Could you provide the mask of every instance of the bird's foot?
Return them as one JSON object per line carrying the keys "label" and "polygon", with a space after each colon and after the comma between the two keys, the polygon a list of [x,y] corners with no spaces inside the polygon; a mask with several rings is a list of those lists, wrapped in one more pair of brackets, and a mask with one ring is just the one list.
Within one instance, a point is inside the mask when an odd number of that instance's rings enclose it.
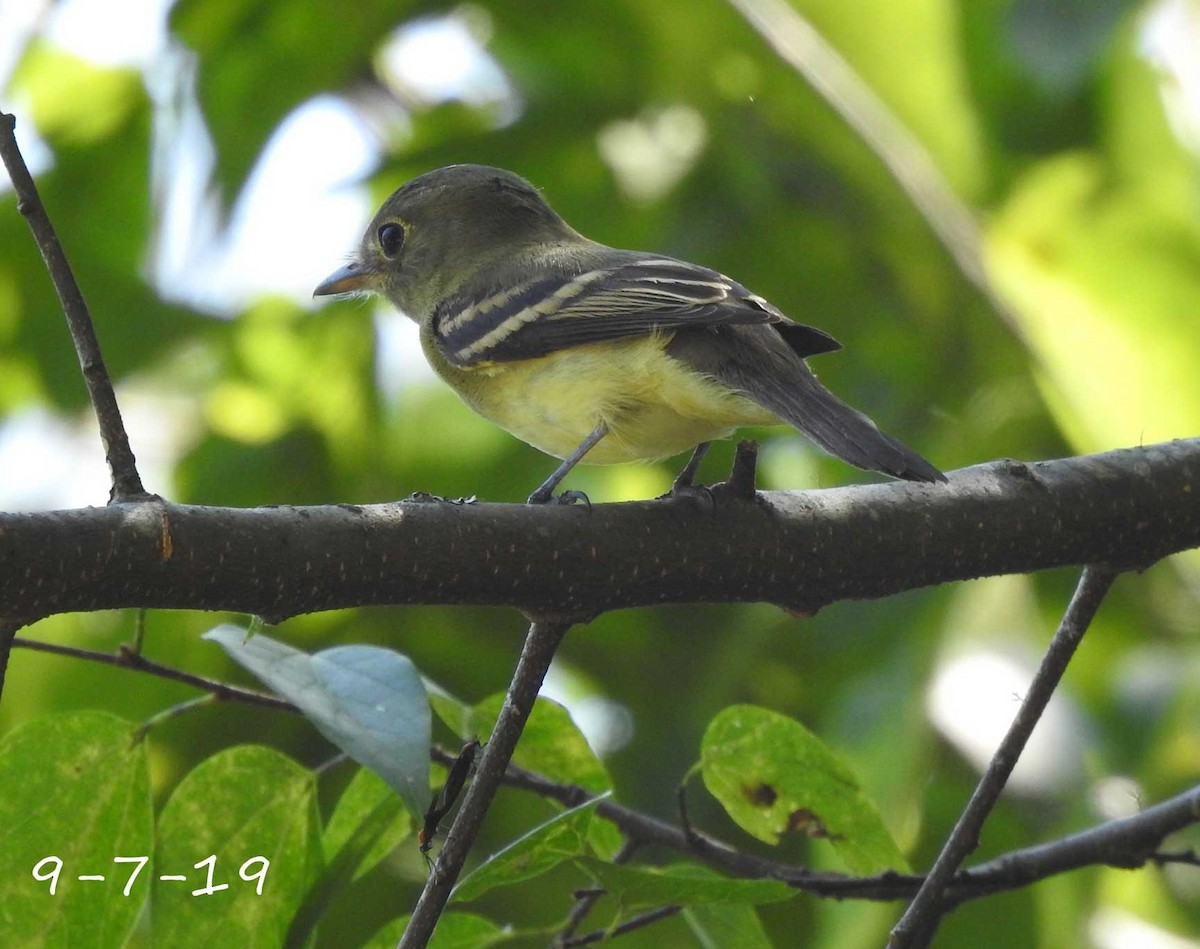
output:
{"label": "bird's foot", "polygon": [[562,505],[571,505],[582,502],[590,512],[591,508],[590,500],[584,492],[575,490],[567,490],[556,496],[549,490],[538,489],[526,499],[528,505],[541,505],[555,503]]}
{"label": "bird's foot", "polygon": [[435,495],[422,491],[417,491],[412,494],[405,500],[412,503],[441,503],[459,505],[466,505],[475,503],[478,499],[474,495],[466,497],[455,498],[451,498]]}
{"label": "bird's foot", "polygon": [[712,489],[708,486],[676,479],[669,491],[659,497],[659,500],[671,500],[678,499],[690,501],[701,507],[711,510],[716,507],[716,499]]}

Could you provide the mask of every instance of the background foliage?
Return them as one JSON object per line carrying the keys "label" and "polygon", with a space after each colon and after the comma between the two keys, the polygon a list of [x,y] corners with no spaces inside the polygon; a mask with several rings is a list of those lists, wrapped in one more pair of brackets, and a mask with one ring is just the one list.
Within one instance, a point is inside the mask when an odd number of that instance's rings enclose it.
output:
{"label": "background foliage", "polygon": [[[920,0],[797,0],[797,4],[928,147],[955,191],[981,213],[990,274],[1017,317],[1006,324],[969,285],[874,156],[731,9],[717,0],[438,3],[182,0],[169,12],[170,52],[142,68],[85,61],[54,39],[54,7],[30,28],[3,91],[26,142],[44,142],[39,186],[90,303],[140,457],[157,462],[147,488],[182,502],[239,505],[383,501],[418,491],[520,501],[552,462],[474,416],[414,365],[415,335],[357,301],[315,308],[280,293],[224,304],[184,284],[202,270],[200,257],[164,281],[162,237],[171,148],[197,100],[211,139],[214,204],[227,222],[270,139],[293,111],[316,96],[341,96],[382,149],[367,178],[371,206],[407,177],[440,165],[468,160],[508,167],[533,180],[570,222],[599,241],[682,256],[720,269],[844,342],[846,352],[816,361],[825,382],[946,470],[1007,455],[1032,461],[1200,432],[1200,241],[1196,155],[1163,99],[1182,92],[1145,57],[1147,18],[1170,4]],[[1069,574],[969,583],[869,604],[842,603],[804,621],[766,607],[670,608],[611,614],[567,636],[555,682],[580,716],[627,732],[605,758],[620,800],[666,817],[710,718],[732,702],[759,703],[799,719],[845,754],[915,868],[928,865],[977,775],[926,708],[950,659],[999,657],[1026,666],[1046,641],[1071,586]],[[1070,766],[1039,771],[990,820],[980,857],[1061,834],[1193,784],[1200,769],[1197,560],[1179,557],[1118,583],[1067,680],[1053,754]],[[67,448],[92,437],[83,388],[49,282],[9,194],[0,209],[0,433],[10,505],[53,502],[80,462]],[[1139,924],[1200,938],[1196,875],[1095,870],[968,906],[949,919],[939,946],[1107,946],[1104,927]],[[274,633],[308,650],[348,642],[391,645],[470,703],[505,686],[525,622],[510,610],[412,608],[353,611],[293,619]],[[194,693],[149,677],[18,651],[0,711],[0,731],[54,710],[93,708],[140,720]],[[333,752],[305,723],[283,714],[217,706],[166,722],[150,738],[155,797],[159,802],[199,760],[237,741],[263,741],[314,767]],[[484,93],[440,98],[387,73],[381,51],[396,31],[445,18],[473,37],[503,78]],[[877,946],[898,908],[800,899],[759,909],[778,945]],[[332,906],[322,945],[354,945],[413,900],[424,869],[405,848]],[[198,638],[214,617],[157,613],[148,617],[149,655],[202,673],[242,679],[220,650]],[[764,433],[763,487],[796,488],[866,479],[785,432]],[[498,921],[545,925],[567,909],[569,890],[553,883],[490,892],[477,909]],[[571,484],[604,501],[665,491],[678,460],[660,466],[582,469]],[[103,614],[47,619],[32,635],[107,650],[131,635],[131,615]],[[694,818],[746,847],[836,867],[826,844],[786,838],[779,851],[751,842],[695,791]],[[509,794],[490,815],[481,852],[497,848],[550,811]],[[625,938],[629,947],[697,945],[682,919]],[[300,252],[309,235],[289,217],[259,246]],[[52,451],[16,453],[17,432],[53,435]],[[718,480],[732,452],[719,446],[703,471]],[[103,504],[108,485],[98,472],[85,503]],[[322,778],[324,807],[349,776]],[[312,286],[340,263],[336,257],[308,276]]]}

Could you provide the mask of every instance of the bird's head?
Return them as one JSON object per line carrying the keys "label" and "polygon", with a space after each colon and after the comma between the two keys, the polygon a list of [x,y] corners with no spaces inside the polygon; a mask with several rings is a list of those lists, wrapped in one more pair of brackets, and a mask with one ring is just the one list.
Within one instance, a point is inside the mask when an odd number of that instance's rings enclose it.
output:
{"label": "bird's head", "polygon": [[532,185],[514,173],[486,166],[465,164],[439,168],[409,181],[386,200],[366,230],[354,259],[319,284],[313,296],[360,292],[381,294],[412,318],[421,321],[443,299],[460,290],[464,283],[487,273],[502,259],[514,257],[526,247],[569,239],[575,234]]}

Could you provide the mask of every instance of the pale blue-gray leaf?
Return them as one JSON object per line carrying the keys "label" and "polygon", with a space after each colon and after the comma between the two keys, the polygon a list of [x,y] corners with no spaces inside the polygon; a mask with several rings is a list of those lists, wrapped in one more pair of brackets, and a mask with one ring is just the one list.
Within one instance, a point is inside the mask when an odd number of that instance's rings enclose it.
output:
{"label": "pale blue-gray leaf", "polygon": [[224,623],[203,635],[221,645],[232,658],[283,697],[295,704],[323,735],[358,762],[376,771],[397,791],[412,814],[424,814],[429,804],[429,747],[431,739],[431,718],[428,698],[420,676],[408,657],[384,648],[368,646],[342,646],[310,655],[262,634],[247,639],[244,629]]}

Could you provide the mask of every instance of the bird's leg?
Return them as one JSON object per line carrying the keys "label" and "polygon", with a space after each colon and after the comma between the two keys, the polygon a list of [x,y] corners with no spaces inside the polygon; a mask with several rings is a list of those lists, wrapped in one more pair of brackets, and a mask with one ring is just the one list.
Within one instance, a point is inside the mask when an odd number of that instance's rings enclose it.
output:
{"label": "bird's leg", "polygon": [[[567,475],[582,459],[609,431],[608,426],[602,421],[563,462],[528,498],[527,504],[542,504],[550,502],[553,498],[553,491]],[[560,498],[560,502],[569,503],[579,500],[587,500],[586,495],[573,491],[565,492]]]}
{"label": "bird's leg", "polygon": [[687,499],[697,502],[711,510],[715,504],[712,490],[704,485],[696,485],[694,481],[697,470],[708,451],[711,443],[706,441],[698,444],[694,449],[690,459],[675,479],[669,492],[659,499]]}
{"label": "bird's leg", "polygon": [[706,441],[700,443],[695,447],[689,460],[674,480],[671,491],[674,494],[685,491],[693,486],[696,472],[711,446],[711,442]]}

